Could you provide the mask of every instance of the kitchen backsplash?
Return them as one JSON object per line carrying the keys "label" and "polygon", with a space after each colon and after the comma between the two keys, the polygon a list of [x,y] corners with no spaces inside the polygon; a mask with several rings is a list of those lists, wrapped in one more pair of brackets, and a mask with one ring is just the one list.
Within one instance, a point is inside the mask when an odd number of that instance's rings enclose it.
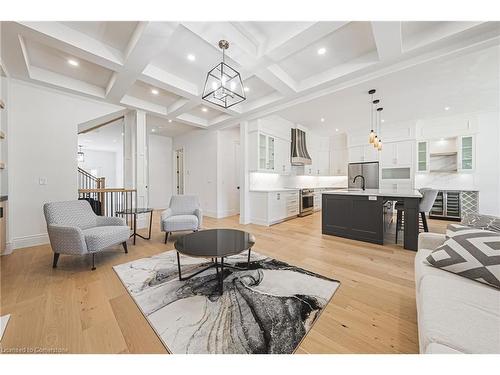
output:
{"label": "kitchen backsplash", "polygon": [[264,173],[254,172],[250,174],[250,190],[285,188],[308,188],[331,187],[347,187],[347,176],[295,176],[293,175],[287,176],[271,173]]}
{"label": "kitchen backsplash", "polygon": [[475,190],[476,188],[474,181],[474,175],[470,173],[428,173],[426,174],[416,174],[415,179],[415,186],[417,189],[425,187],[430,187],[442,190]]}

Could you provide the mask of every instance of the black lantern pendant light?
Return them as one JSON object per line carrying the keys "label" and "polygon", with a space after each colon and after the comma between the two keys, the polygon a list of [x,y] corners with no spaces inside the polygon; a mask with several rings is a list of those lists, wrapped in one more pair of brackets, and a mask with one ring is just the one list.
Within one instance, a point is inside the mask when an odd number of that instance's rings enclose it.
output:
{"label": "black lantern pendant light", "polygon": [[246,99],[240,73],[225,63],[225,50],[229,48],[229,42],[225,40],[220,40],[218,45],[222,50],[222,62],[220,63],[208,72],[203,92],[202,99],[222,107],[224,108],[228,108],[245,100]]}

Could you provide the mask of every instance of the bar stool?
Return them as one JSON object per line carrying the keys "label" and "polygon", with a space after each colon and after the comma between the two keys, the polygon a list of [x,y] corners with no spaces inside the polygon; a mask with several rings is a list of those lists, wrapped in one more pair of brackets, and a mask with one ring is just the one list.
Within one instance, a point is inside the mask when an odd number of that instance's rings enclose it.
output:
{"label": "bar stool", "polygon": [[[421,199],[419,204],[419,208],[420,216],[424,232],[429,232],[426,215],[431,209],[438,194],[438,190],[430,188],[421,188],[419,190],[423,197]],[[399,201],[395,205],[395,209],[397,210],[396,231],[395,240],[396,244],[398,241],[398,234],[400,230],[404,228],[403,214],[404,206],[403,202]]]}

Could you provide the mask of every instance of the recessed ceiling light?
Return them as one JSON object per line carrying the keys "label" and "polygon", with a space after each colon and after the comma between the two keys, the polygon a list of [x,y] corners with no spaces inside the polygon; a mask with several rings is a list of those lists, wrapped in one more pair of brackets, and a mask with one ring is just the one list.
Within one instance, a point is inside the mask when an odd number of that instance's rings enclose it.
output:
{"label": "recessed ceiling light", "polygon": [[250,90],[250,88],[248,87],[244,87],[244,91],[247,92],[251,91]]}
{"label": "recessed ceiling light", "polygon": [[337,128],[334,130],[337,132],[340,130]]}
{"label": "recessed ceiling light", "polygon": [[323,122],[326,120],[323,118],[321,118],[320,121]]}
{"label": "recessed ceiling light", "polygon": [[201,110],[204,112],[207,112],[209,110],[205,107],[204,106]]}
{"label": "recessed ceiling light", "polygon": [[445,109],[443,110],[447,111],[451,108],[448,106],[447,106],[443,108]]}
{"label": "recessed ceiling light", "polygon": [[158,95],[159,93],[160,92],[156,89],[152,89],[151,92],[153,95]]}
{"label": "recessed ceiling light", "polygon": [[386,121],[383,119],[380,121],[383,123]]}
{"label": "recessed ceiling light", "polygon": [[155,132],[156,132],[156,129],[154,128],[150,131]]}
{"label": "recessed ceiling light", "polygon": [[326,52],[326,48],[322,47],[317,50],[318,55],[324,55]]}
{"label": "recessed ceiling light", "polygon": [[169,119],[168,122],[171,123],[172,123],[172,119]]}
{"label": "recessed ceiling light", "polygon": [[195,61],[196,59],[195,55],[193,54],[188,54],[187,57],[188,60],[191,61]]}
{"label": "recessed ceiling light", "polygon": [[67,63],[68,61],[68,65],[69,64],[76,67],[79,66],[79,62],[77,60],[73,59],[68,59]]}
{"label": "recessed ceiling light", "polygon": [[122,131],[121,135],[124,136],[124,133]]}

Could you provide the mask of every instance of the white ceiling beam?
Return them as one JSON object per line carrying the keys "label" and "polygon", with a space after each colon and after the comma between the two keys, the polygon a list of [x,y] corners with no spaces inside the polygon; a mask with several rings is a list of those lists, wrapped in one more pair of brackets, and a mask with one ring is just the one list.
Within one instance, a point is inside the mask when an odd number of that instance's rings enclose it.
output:
{"label": "white ceiling beam", "polygon": [[176,118],[176,121],[179,122],[190,125],[205,128],[208,126],[208,121],[202,118],[196,116],[189,113],[184,113]]}
{"label": "white ceiling beam", "polygon": [[118,70],[122,65],[124,60],[123,53],[101,42],[86,35],[86,34],[73,29],[58,22],[19,22],[19,24],[25,27],[24,35],[49,46],[63,51],[78,57],[112,70]]}
{"label": "white ceiling beam", "polygon": [[197,102],[185,98],[181,98],[175,102],[167,108],[167,114],[170,119],[173,119],[182,114],[188,112],[199,105]]}
{"label": "white ceiling beam", "polygon": [[130,88],[140,76],[151,60],[160,53],[167,47],[171,37],[179,23],[155,22],[140,22],[136,28],[129,42],[125,52],[126,57],[122,68],[114,74],[108,85],[106,96],[111,102],[119,102],[122,98],[128,92]]}
{"label": "white ceiling beam", "polygon": [[292,54],[297,52],[329,34],[337,30],[350,22],[342,21],[337,21],[333,22],[318,22],[314,23],[300,33],[288,38],[284,38],[278,43],[276,43],[265,52],[265,55],[276,62],[284,59]]}
{"label": "white ceiling beam", "polygon": [[376,45],[379,58],[380,61],[393,59],[398,57],[403,53],[402,38],[402,22],[392,21],[375,21],[371,22],[372,30]]}
{"label": "white ceiling beam", "polygon": [[173,93],[190,99],[195,98],[199,96],[197,85],[192,83],[153,65],[147,65],[140,77],[141,80],[149,84]]}
{"label": "white ceiling beam", "polygon": [[128,95],[124,95],[121,100],[119,104],[132,108],[142,110],[158,115],[162,115],[167,116],[167,107],[160,105],[135,97]]}
{"label": "white ceiling beam", "polygon": [[230,48],[226,51],[226,55],[241,65],[244,66],[252,65],[258,58],[258,47],[251,38],[249,38],[230,22],[213,23],[195,22],[184,22],[181,24],[219,51],[218,42],[221,40],[228,40],[230,44]]}
{"label": "white ceiling beam", "polygon": [[270,66],[255,73],[256,76],[283,95],[289,95],[297,92],[297,82],[292,78],[280,67],[276,64]]}

